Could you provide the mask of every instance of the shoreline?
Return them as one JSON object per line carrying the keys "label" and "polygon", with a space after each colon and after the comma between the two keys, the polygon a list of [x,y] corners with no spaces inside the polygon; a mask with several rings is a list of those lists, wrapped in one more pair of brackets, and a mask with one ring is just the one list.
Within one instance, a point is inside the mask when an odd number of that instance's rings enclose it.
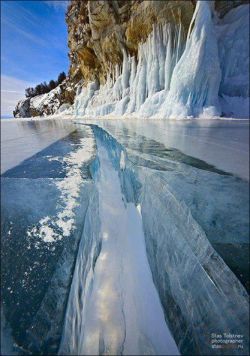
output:
{"label": "shoreline", "polygon": [[89,116],[79,116],[71,114],[56,114],[58,115],[44,116],[31,117],[23,118],[1,118],[1,121],[7,122],[30,121],[40,121],[57,119],[70,120],[110,120],[133,121],[137,121],[135,120],[144,121],[157,121],[180,122],[184,121],[185,122],[200,122],[217,121],[224,122],[222,121],[250,122],[250,118],[244,118],[222,117],[206,117],[208,118],[201,117],[197,117],[175,118],[170,118],[148,117],[136,117],[131,115],[129,116],[116,116],[110,115],[93,117]]}

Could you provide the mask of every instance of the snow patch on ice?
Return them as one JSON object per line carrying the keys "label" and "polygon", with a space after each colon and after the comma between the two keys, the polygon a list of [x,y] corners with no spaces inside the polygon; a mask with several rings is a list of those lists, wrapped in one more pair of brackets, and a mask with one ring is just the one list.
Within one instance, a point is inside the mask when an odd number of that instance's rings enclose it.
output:
{"label": "snow patch on ice", "polygon": [[[55,217],[46,216],[39,221],[39,227],[36,226],[26,232],[28,237],[35,236],[48,243],[55,242],[56,240],[60,240],[64,237],[68,237],[75,228],[75,213],[74,211],[78,204],[77,200],[79,196],[82,181],[81,170],[82,165],[90,161],[93,156],[95,149],[95,140],[91,128],[85,125],[84,129],[88,137],[83,138],[80,140],[79,149],[73,152],[61,159],[66,165],[66,176],[64,179],[54,182],[60,192],[60,199],[63,205],[63,210]],[[60,158],[54,157],[48,157],[48,161],[57,160]],[[61,231],[61,234],[57,231]]]}

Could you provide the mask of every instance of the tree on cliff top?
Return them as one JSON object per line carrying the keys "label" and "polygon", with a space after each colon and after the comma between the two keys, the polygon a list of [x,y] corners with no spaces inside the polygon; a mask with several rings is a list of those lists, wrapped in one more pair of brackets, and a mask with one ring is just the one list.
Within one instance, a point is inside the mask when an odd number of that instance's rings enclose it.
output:
{"label": "tree on cliff top", "polygon": [[61,72],[58,76],[58,78],[56,81],[52,80],[50,80],[48,84],[45,82],[39,84],[34,88],[30,87],[30,88],[25,89],[25,96],[28,98],[47,93],[54,89],[66,79],[66,75],[65,72]]}
{"label": "tree on cliff top", "polygon": [[66,76],[65,72],[61,72],[58,77],[58,81],[57,79],[58,84],[62,83],[66,78]]}
{"label": "tree on cliff top", "polygon": [[54,80],[50,80],[49,85],[50,90],[54,90],[52,89],[56,88],[57,84]]}

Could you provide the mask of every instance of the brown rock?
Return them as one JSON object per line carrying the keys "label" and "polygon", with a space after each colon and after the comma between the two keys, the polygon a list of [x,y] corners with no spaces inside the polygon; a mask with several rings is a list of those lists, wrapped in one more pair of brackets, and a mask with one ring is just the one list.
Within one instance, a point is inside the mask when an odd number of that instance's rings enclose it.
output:
{"label": "brown rock", "polygon": [[161,23],[165,22],[182,23],[186,32],[193,13],[194,6],[191,1],[126,1],[85,1],[73,0],[70,5],[66,17],[69,35],[68,42],[70,50],[69,56],[71,61],[70,75],[72,75],[80,69],[83,79],[87,82],[98,79],[100,83],[104,83],[110,68],[122,63],[123,54],[123,50],[132,55],[137,55],[138,47],[139,43],[144,41],[152,30],[153,24]]}

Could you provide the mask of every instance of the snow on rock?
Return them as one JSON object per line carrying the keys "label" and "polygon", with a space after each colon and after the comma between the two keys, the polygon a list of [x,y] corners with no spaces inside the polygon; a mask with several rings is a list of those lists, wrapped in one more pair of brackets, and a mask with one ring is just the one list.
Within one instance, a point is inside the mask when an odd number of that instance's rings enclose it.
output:
{"label": "snow on rock", "polygon": [[18,118],[22,117],[45,116],[52,115],[57,113],[66,112],[70,112],[71,106],[73,102],[77,86],[70,83],[70,81],[66,79],[54,89],[47,93],[23,100],[18,102],[14,112],[13,111],[14,117]]}

